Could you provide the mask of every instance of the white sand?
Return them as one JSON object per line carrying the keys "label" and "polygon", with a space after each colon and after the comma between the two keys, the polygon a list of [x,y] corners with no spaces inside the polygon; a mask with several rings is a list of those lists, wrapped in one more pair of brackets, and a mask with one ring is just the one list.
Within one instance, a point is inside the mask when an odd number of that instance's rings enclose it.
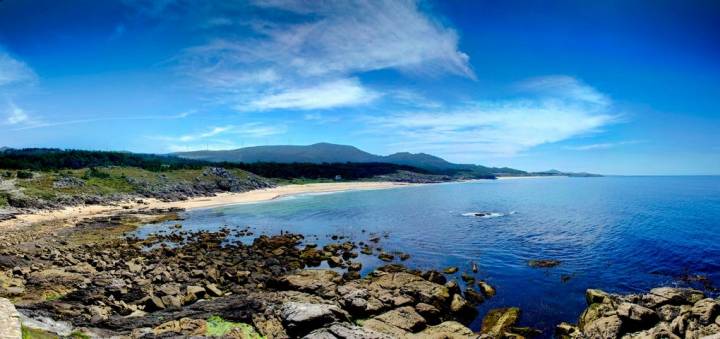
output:
{"label": "white sand", "polygon": [[267,201],[293,195],[313,193],[324,193],[360,190],[386,189],[412,186],[416,184],[389,182],[344,182],[340,183],[320,183],[300,185],[288,185],[267,189],[256,190],[240,193],[224,193],[211,197],[202,197],[189,199],[184,201],[164,202],[154,199],[143,199],[144,205],[133,202],[119,203],[115,205],[100,205],[68,207],[64,209],[17,215],[17,219],[0,222],[0,229],[16,228],[20,226],[40,222],[67,219],[71,221],[77,221],[85,218],[106,215],[122,210],[142,208],[168,208],[175,207],[187,209],[214,207],[226,205]]}

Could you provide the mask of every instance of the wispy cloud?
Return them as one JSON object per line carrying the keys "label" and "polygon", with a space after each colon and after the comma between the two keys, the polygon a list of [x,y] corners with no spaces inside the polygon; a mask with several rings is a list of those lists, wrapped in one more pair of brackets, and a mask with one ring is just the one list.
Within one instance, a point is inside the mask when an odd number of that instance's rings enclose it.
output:
{"label": "wispy cloud", "polygon": [[200,132],[175,136],[152,136],[151,139],[166,141],[177,143],[184,143],[210,139],[222,135],[230,135],[236,138],[247,138],[249,139],[266,137],[285,133],[288,127],[284,125],[272,125],[256,122],[251,122],[238,125],[215,126]]}
{"label": "wispy cloud", "polygon": [[394,135],[399,140],[394,146],[399,149],[405,149],[432,152],[443,155],[456,155],[463,154],[464,159],[477,159],[481,157],[513,156],[539,145],[557,142],[582,135],[599,131],[602,127],[617,121],[618,115],[613,113],[610,100],[593,88],[575,79],[568,78],[560,82],[554,77],[550,79],[535,79],[534,85],[526,88],[527,98],[503,101],[473,101],[448,110],[409,112],[367,118],[372,127],[366,132],[384,135]]}
{"label": "wispy cloud", "polygon": [[0,46],[0,87],[4,87],[12,85],[24,84],[30,82],[36,81],[36,75],[32,69],[27,65],[25,63],[14,58],[9,54],[3,50],[2,46]]}
{"label": "wispy cloud", "polygon": [[14,102],[10,101],[8,105],[9,107],[9,111],[7,116],[6,123],[10,125],[15,125],[20,124],[26,122],[30,119],[28,114],[21,108],[17,106]]}
{"label": "wispy cloud", "polygon": [[357,79],[341,79],[321,84],[313,87],[288,89],[279,93],[265,96],[252,101],[247,107],[238,107],[239,110],[257,110],[262,111],[276,109],[290,109],[311,110],[360,105],[369,103],[376,99],[379,95],[373,91],[367,89],[362,86]]}
{"label": "wispy cloud", "polygon": [[208,20],[226,27],[221,35],[214,30],[208,43],[187,49],[177,59],[179,71],[200,81],[203,87],[223,96],[223,101],[234,100],[237,108],[263,110],[285,109],[312,110],[365,105],[379,95],[356,78],[364,72],[392,69],[411,74],[424,75],[451,74],[474,79],[475,75],[469,64],[467,55],[459,50],[457,33],[421,10],[416,2],[411,0],[382,1],[332,1],[310,2],[278,1],[264,1],[250,4],[262,8],[262,11],[235,11],[241,13],[272,13],[294,18],[285,22],[270,21],[260,17],[219,17],[206,7]]}
{"label": "wispy cloud", "polygon": [[595,150],[608,149],[617,147],[625,145],[629,145],[636,144],[644,142],[640,140],[630,140],[628,141],[613,142],[603,143],[599,143],[583,145],[573,146],[568,146],[564,148],[577,151],[588,151]]}

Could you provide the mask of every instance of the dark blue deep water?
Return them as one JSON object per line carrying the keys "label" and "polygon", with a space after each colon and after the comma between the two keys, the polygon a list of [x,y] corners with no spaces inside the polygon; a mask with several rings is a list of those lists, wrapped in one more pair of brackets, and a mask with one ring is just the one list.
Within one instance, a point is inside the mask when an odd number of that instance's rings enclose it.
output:
{"label": "dark blue deep water", "polygon": [[[232,227],[252,227],[259,233],[275,234],[282,230],[305,234],[306,240],[322,244],[329,241],[328,234],[345,235],[356,241],[367,240],[371,232],[389,233],[389,238],[381,240],[380,246],[389,251],[398,250],[412,254],[406,266],[424,269],[440,269],[453,264],[470,273],[470,261],[476,262],[481,269],[476,278],[485,280],[497,288],[498,294],[479,307],[481,317],[490,307],[519,306],[522,310],[521,323],[542,328],[549,337],[555,325],[562,321],[574,322],[585,306],[584,292],[588,287],[621,293],[643,291],[661,285],[688,285],[681,276],[701,274],[720,285],[720,177],[703,177],[628,177],[520,179],[429,185],[383,190],[297,196],[269,202],[191,211],[186,214],[185,229],[217,229],[225,225]],[[529,268],[526,262],[531,259],[558,259],[562,264],[552,269]],[[382,263],[373,257],[361,256],[365,273]],[[495,212],[502,216],[482,218],[462,214],[481,211]],[[146,226],[140,233],[153,232],[168,225]],[[470,326],[476,329],[480,326],[477,321]]]}

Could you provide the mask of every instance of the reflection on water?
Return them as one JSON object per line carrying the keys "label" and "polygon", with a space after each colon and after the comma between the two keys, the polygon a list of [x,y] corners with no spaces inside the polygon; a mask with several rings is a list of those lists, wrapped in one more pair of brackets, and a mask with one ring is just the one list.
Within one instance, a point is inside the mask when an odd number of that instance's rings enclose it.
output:
{"label": "reflection on water", "polygon": [[[357,241],[367,240],[371,233],[389,233],[378,245],[389,251],[399,250],[412,255],[405,265],[423,269],[457,266],[469,273],[471,260],[479,265],[477,277],[497,287],[497,295],[480,306],[481,315],[492,307],[519,306],[523,310],[522,323],[542,327],[549,336],[555,324],[564,321],[574,322],[584,307],[584,290],[591,287],[617,292],[642,291],[658,285],[681,284],[679,277],[688,274],[703,274],[720,284],[720,177],[606,177],[601,178],[553,178],[489,181],[421,186],[398,189],[300,196],[270,202],[230,206],[189,212],[184,223],[186,230],[217,229],[226,225],[232,227],[251,227],[258,233],[273,234],[282,230],[305,234],[308,240],[321,245],[330,241],[329,234],[343,235]],[[558,259],[562,264],[553,268],[531,268],[526,263],[532,259]],[[375,257],[360,256],[365,273],[383,263]],[[149,225],[139,232],[146,233],[167,225]],[[477,330],[479,322],[470,325]]]}

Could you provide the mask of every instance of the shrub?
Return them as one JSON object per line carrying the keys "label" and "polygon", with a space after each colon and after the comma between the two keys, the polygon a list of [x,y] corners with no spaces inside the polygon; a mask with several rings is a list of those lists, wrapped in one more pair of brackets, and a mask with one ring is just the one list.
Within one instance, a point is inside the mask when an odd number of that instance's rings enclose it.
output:
{"label": "shrub", "polygon": [[17,174],[17,178],[22,179],[29,179],[33,178],[33,173],[29,171],[18,171]]}

